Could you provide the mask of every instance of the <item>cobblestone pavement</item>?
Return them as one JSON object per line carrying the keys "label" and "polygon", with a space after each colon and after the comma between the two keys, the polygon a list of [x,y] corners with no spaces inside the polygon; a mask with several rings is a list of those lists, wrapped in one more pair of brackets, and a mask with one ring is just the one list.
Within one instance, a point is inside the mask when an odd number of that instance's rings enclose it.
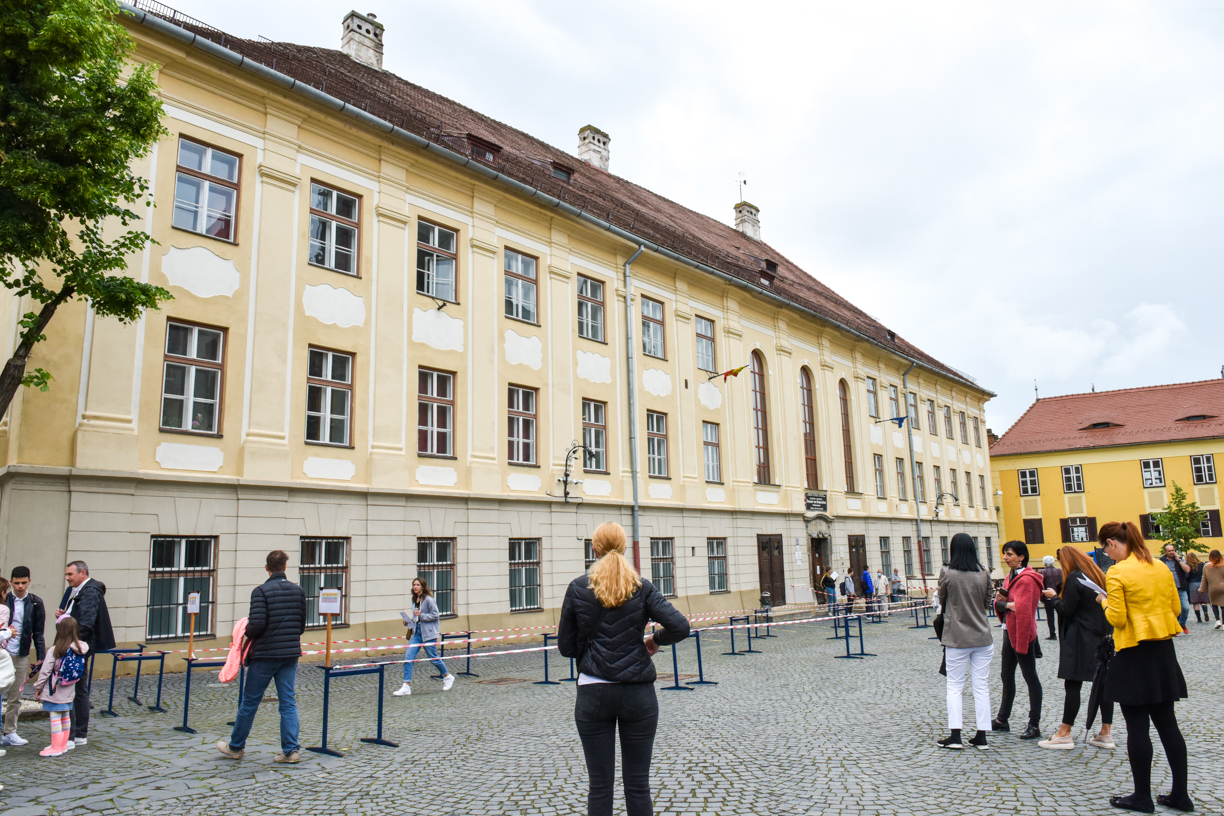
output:
{"label": "cobblestone pavement", "polygon": [[[391,667],[387,674],[385,736],[401,744],[394,749],[358,741],[374,733],[377,676],[350,677],[334,681],[329,741],[343,759],[304,752],[300,766],[273,765],[279,744],[275,703],[263,704],[242,762],[222,758],[211,745],[227,734],[237,688],[217,685],[215,671],[199,671],[193,684],[190,736],[171,729],[182,720],[183,676],[166,677],[166,714],[152,713],[127,700],[132,680],[120,679],[114,719],[98,717],[109,683],[94,683],[95,713],[88,744],[54,760],[36,755],[49,739],[46,714],[22,720],[21,733],[31,741],[0,760],[0,812],[8,816],[43,814],[463,814],[585,814],[585,767],[571,718],[575,685],[485,684],[464,677],[446,694],[427,667],[420,668],[411,698],[392,698],[400,667]],[[728,658],[726,631],[703,637],[705,674],[720,684],[683,692],[660,691],[661,718],[653,772],[656,814],[900,816],[904,814],[1110,814],[1108,796],[1130,790],[1125,750],[1103,751],[1083,745],[1082,714],[1072,751],[1048,751],[1004,733],[992,736],[990,751],[945,752],[934,745],[945,728],[944,687],[937,670],[941,653],[929,629],[906,629],[906,618],[864,627],[867,650],[879,656],[858,660],[833,659],[846,651],[826,623],[779,627],[775,638],[753,642],[762,653]],[[1192,636],[1176,642],[1191,691],[1177,709],[1190,749],[1191,790],[1202,814],[1224,814],[1224,778],[1217,772],[1224,732],[1220,714],[1224,634],[1191,622]],[[323,673],[305,664],[299,675],[303,746],[319,744]],[[541,679],[542,657],[538,654],[472,660],[481,681],[499,678]],[[1046,700],[1042,729],[1052,732],[1061,714],[1062,694],[1053,648],[1039,664]],[[679,648],[682,675],[697,671],[692,642]],[[1154,781],[1167,791],[1168,772],[1158,743]],[[1022,682],[1012,723],[1022,722],[1028,705]],[[656,658],[661,673],[672,671],[669,649]],[[152,698],[156,684],[144,679],[140,696]],[[972,722],[972,696],[966,689],[966,722]],[[1118,716],[1117,739],[1124,746],[1125,727]]]}

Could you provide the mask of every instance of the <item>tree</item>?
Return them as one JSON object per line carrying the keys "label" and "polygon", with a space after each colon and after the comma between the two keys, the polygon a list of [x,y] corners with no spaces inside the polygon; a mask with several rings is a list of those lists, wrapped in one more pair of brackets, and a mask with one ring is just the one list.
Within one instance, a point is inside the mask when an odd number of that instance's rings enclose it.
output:
{"label": "tree", "polygon": [[132,171],[132,161],[145,156],[165,131],[161,124],[162,109],[151,65],[131,66],[126,59],[134,44],[117,18],[121,10],[116,0],[0,0],[0,199],[0,282],[35,308],[21,317],[16,348],[0,373],[0,416],[6,411],[20,385],[48,388],[50,373],[40,368],[26,373],[27,360],[59,307],[75,297],[86,300],[97,315],[131,322],[172,296],[166,290],[123,275],[129,255],[143,250],[153,238],[131,225],[140,219],[128,206],[147,197],[148,183]]}
{"label": "tree", "polygon": [[1179,554],[1190,550],[1205,552],[1210,548],[1197,540],[1201,533],[1201,523],[1208,518],[1208,514],[1199,508],[1196,502],[1187,502],[1187,493],[1174,481],[1168,505],[1161,512],[1151,514],[1154,537],[1166,543],[1172,543]]}

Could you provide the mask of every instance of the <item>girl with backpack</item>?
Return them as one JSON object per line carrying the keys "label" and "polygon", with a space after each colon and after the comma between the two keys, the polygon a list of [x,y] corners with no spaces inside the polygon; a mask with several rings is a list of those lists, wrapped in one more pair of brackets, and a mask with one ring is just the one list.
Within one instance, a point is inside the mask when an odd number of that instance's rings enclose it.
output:
{"label": "girl with backpack", "polygon": [[51,745],[39,752],[41,756],[49,757],[61,756],[68,748],[70,714],[76,690],[76,683],[80,681],[85,670],[85,656],[90,648],[80,638],[77,620],[68,616],[64,616],[57,622],[54,646],[44,661],[35,684],[36,699],[42,701],[44,711],[49,712],[51,720]]}

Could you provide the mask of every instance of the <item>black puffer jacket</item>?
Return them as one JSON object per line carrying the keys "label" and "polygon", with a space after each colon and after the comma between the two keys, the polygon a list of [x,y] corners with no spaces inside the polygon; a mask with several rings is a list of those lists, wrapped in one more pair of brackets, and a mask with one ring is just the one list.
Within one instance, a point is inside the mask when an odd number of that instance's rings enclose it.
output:
{"label": "black puffer jacket", "polygon": [[306,600],[304,590],[298,585],[287,580],[284,571],[272,574],[267,581],[252,591],[246,634],[253,642],[248,659],[284,659],[301,657],[301,636],[305,630]]}
{"label": "black puffer jacket", "polygon": [[582,575],[569,584],[563,604],[558,629],[558,649],[563,656],[577,658],[579,671],[609,681],[621,683],[653,683],[656,679],[656,670],[643,641],[646,624],[652,620],[662,626],[662,631],[655,633],[655,642],[662,647],[685,639],[691,631],[687,619],[673,607],[649,581],[644,579],[635,595],[617,608],[604,609],[589,586],[588,575]]}

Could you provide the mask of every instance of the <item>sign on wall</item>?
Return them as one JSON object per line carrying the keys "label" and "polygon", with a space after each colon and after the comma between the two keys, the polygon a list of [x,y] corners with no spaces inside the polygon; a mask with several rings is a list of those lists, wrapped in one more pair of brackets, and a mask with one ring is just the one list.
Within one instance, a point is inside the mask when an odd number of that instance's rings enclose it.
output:
{"label": "sign on wall", "polygon": [[807,491],[805,494],[805,510],[808,512],[813,512],[828,513],[828,496],[827,492],[821,491]]}

